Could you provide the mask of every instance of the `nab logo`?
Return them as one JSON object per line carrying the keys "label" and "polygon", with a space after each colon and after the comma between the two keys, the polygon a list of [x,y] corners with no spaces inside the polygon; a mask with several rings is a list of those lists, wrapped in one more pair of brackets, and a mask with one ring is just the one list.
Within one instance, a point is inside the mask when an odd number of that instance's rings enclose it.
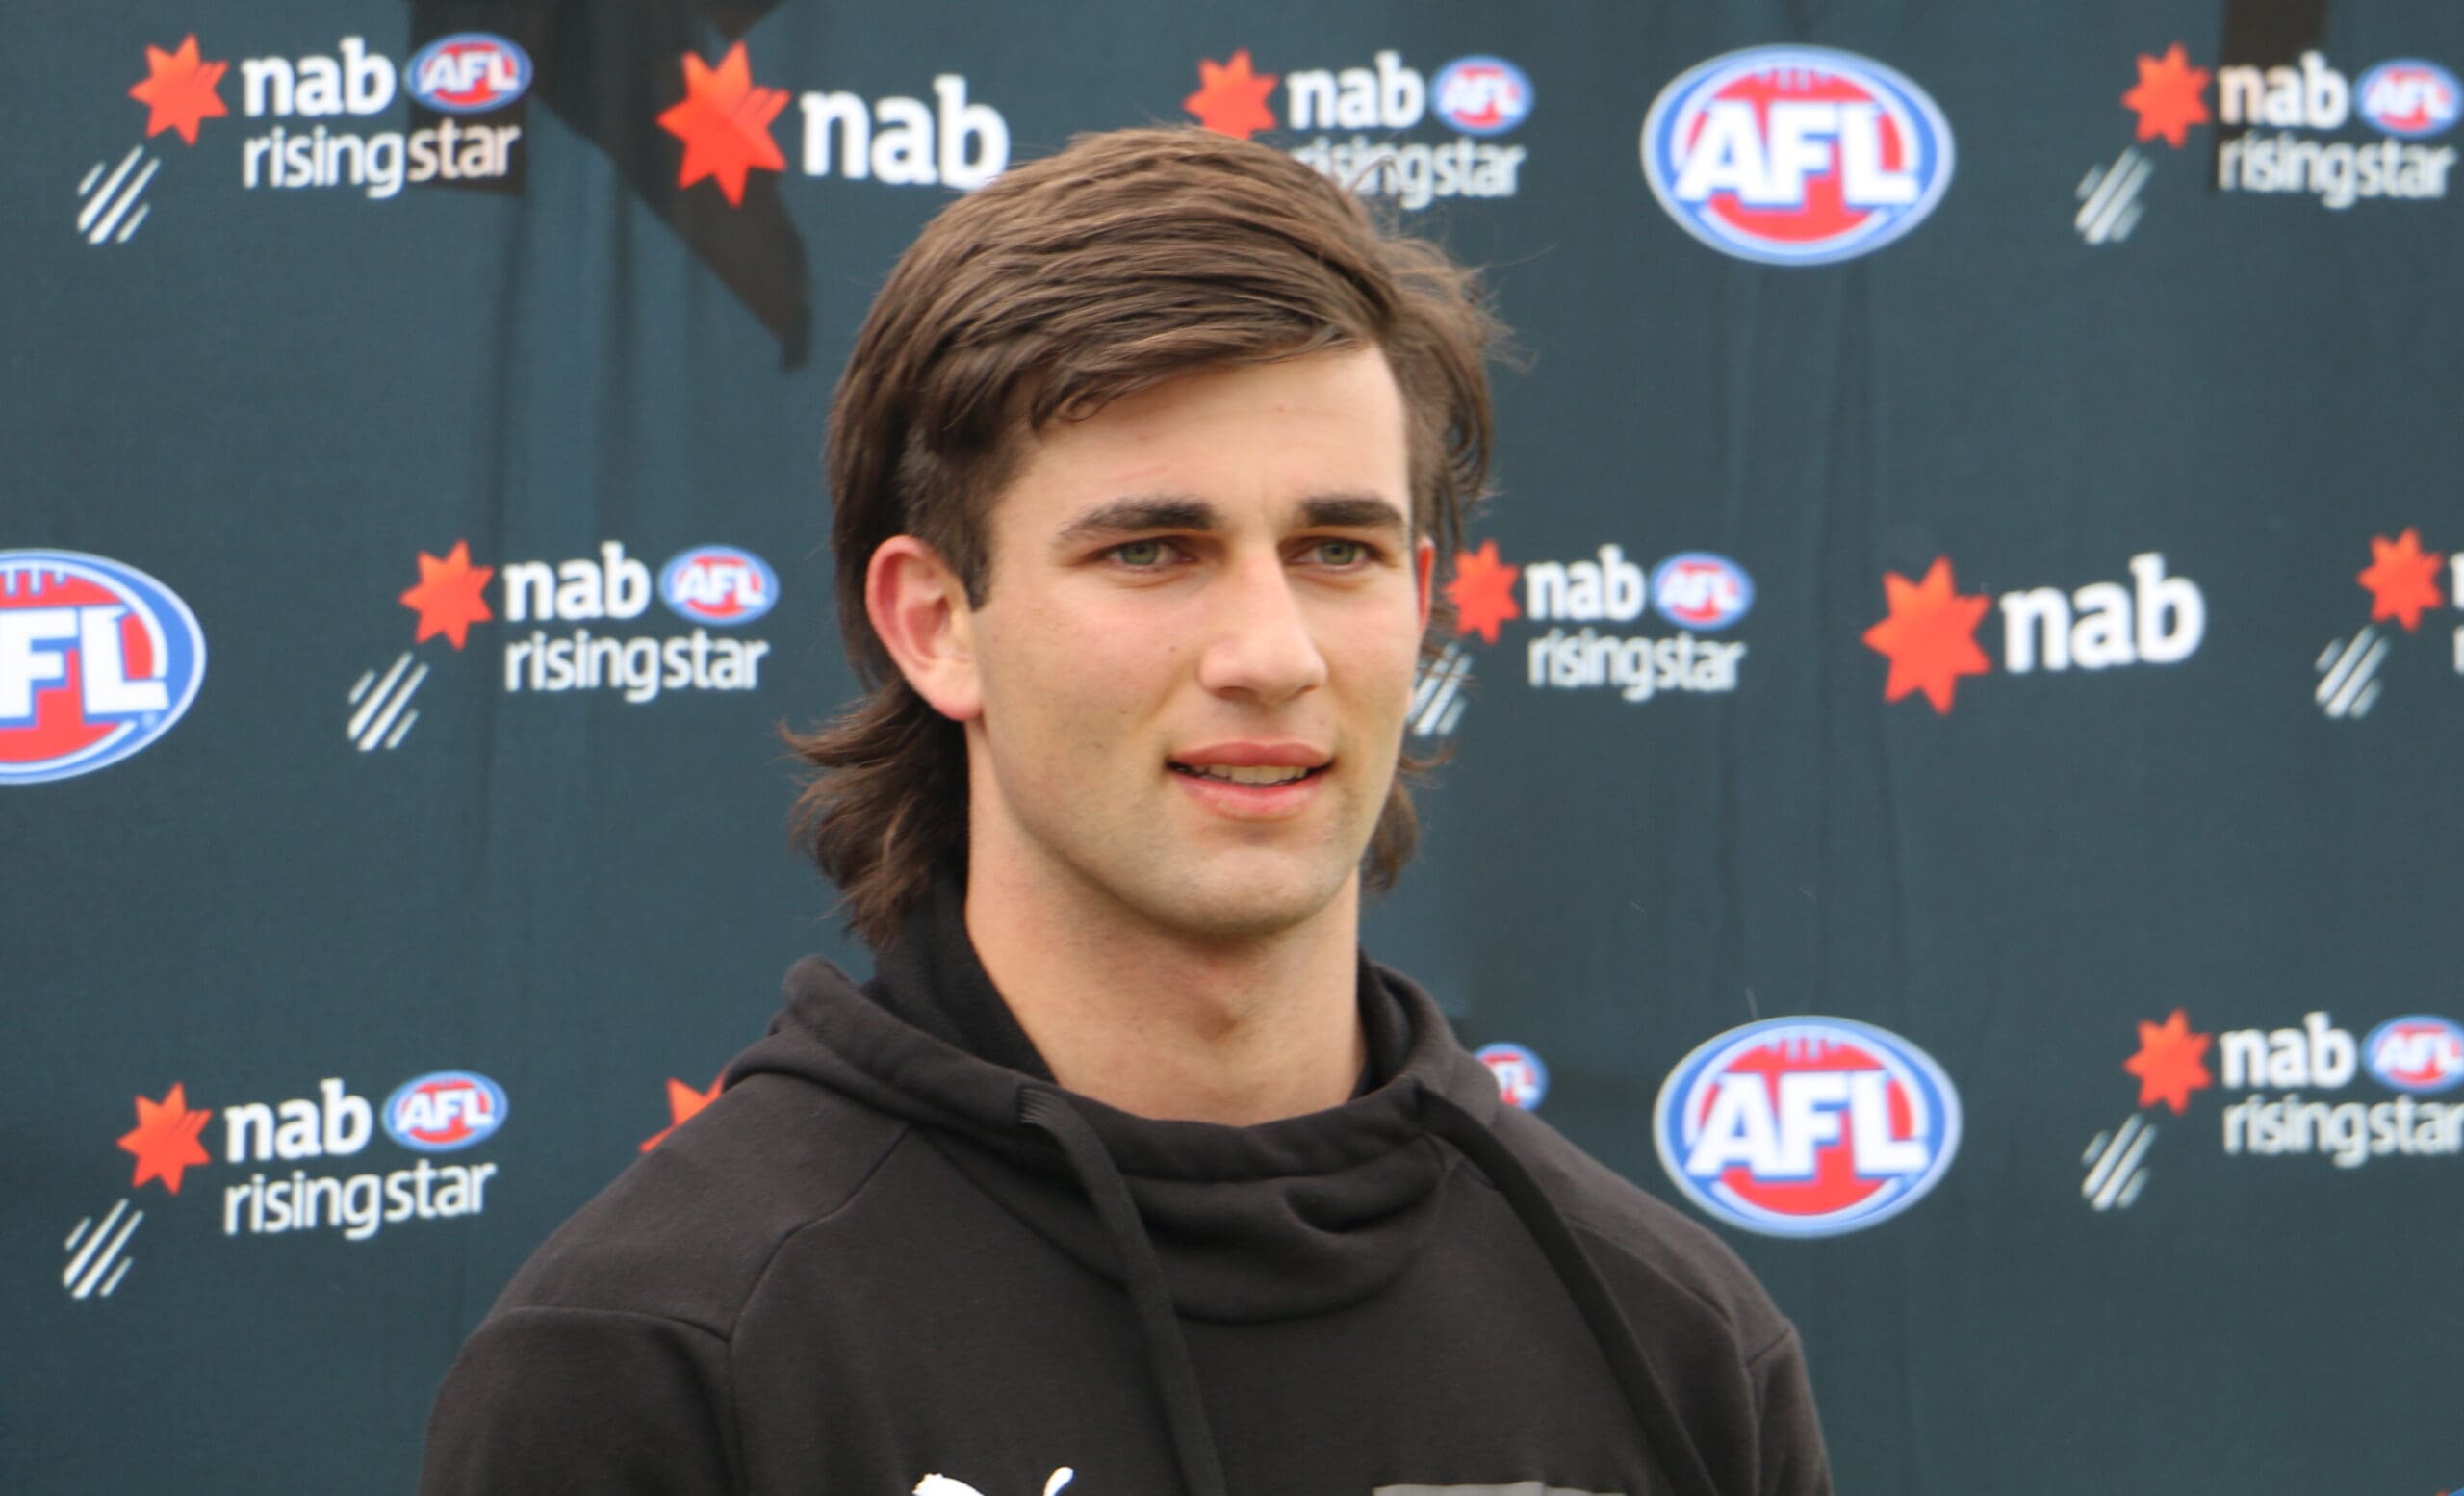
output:
{"label": "nab logo", "polygon": [[1827,264],[1867,253],[1912,230],[1937,205],[1951,180],[1955,150],[1948,122],[1927,93],[1898,72],[1858,55],[1820,47],[1770,46],[1731,53],[1699,64],[1668,85],[1650,107],[1640,139],[1644,172],[1662,207],[1690,234],[1725,253],[1763,264]]}
{"label": "nab logo", "polygon": [[408,89],[421,104],[437,111],[458,115],[478,114],[505,107],[519,99],[531,82],[533,68],[526,51],[510,40],[484,33],[459,33],[436,40],[415,54],[408,68]]}
{"label": "nab logo", "polygon": [[1907,1041],[1870,1025],[1835,1018],[1784,1018],[1755,1022],[1711,1039],[1684,1058],[1664,1083],[1656,1105],[1655,1135],[1663,1168],[1686,1195],[1716,1219],[1761,1234],[1800,1237],[1834,1235],[1871,1225],[1912,1206],[1943,1177],[1958,1148],[1962,1120],[1956,1090],[1935,1061]]}
{"label": "nab logo", "polygon": [[389,1135],[405,1148],[431,1153],[452,1151],[474,1146],[494,1133],[502,1123],[507,1106],[503,1091],[487,1077],[465,1071],[442,1071],[417,1077],[397,1089],[386,1102],[382,1121]]}
{"label": "nab logo", "polygon": [[2375,127],[2389,134],[2413,140],[2446,132],[2464,117],[2464,92],[2454,75],[2436,64],[2417,59],[2399,59],[2376,66],[2362,78],[2358,90],[2359,112]]}
{"label": "nab logo", "polygon": [[1723,556],[1705,552],[1688,552],[1670,556],[1656,567],[1650,582],[1656,607],[1666,620],[1682,629],[1708,631],[1726,628],[1745,616],[1753,604],[1753,583],[1742,567]]}
{"label": "nab logo", "polygon": [[689,620],[720,626],[741,625],[762,616],[774,606],[778,593],[776,575],[759,557],[736,548],[716,545],[694,548],[672,558],[662,570],[659,580],[661,598],[672,610]]}
{"label": "nab logo", "polygon": [[2371,1073],[2390,1088],[2417,1094],[2441,1093],[2464,1084],[2464,1026],[2436,1016],[2415,1015],[2390,1019],[2372,1032],[2363,1049]]}
{"label": "nab logo", "polygon": [[206,651],[201,628],[185,604],[164,584],[135,568],[98,556],[66,551],[0,550],[0,785],[40,783],[89,773],[133,756],[167,734],[192,703],[204,673]]}
{"label": "nab logo", "polygon": [[1547,1067],[1533,1051],[1520,1045],[1509,1043],[1496,1043],[1477,1050],[1476,1058],[1491,1070],[1499,1085],[1502,1100],[1522,1110],[1535,1110],[1546,1096],[1549,1084]]}
{"label": "nab logo", "polygon": [[1439,72],[1433,88],[1434,110],[1452,127],[1469,135],[1491,137],[1512,131],[1529,116],[1534,95],[1528,78],[1513,64],[1493,56],[1472,56],[1456,60]]}

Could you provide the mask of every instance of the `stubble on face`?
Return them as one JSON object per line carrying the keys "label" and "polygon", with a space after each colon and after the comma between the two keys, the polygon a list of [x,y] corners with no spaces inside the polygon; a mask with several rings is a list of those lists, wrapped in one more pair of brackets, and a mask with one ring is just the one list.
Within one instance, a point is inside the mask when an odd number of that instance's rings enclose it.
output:
{"label": "stubble on face", "polygon": [[[1170,381],[1040,435],[987,522],[991,560],[986,599],[968,619],[983,709],[969,723],[971,879],[999,878],[1057,916],[1208,943],[1260,941],[1324,918],[1356,925],[1359,863],[1392,786],[1424,617],[1414,555],[1402,400],[1382,353],[1365,348],[1206,371]],[[1226,783],[1299,774],[1290,785]]]}

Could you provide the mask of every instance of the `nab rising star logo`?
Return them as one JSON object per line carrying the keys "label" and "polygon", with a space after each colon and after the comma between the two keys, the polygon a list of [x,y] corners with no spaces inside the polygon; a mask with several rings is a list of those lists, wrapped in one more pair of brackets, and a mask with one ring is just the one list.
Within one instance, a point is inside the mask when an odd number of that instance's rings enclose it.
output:
{"label": "nab rising star logo", "polygon": [[484,33],[460,33],[434,41],[414,55],[408,69],[408,89],[421,104],[441,112],[461,115],[484,113],[510,105],[526,91],[532,78],[531,63],[524,49],[509,40]]}
{"label": "nab rising star logo", "polygon": [[1783,1018],[1749,1024],[1709,1040],[1681,1061],[1658,1093],[1655,1130],[1659,1157],[1672,1179],[1702,1208],[1728,1224],[1767,1235],[1804,1237],[1838,1234],[1871,1225],[1912,1206],[1945,1174],[1960,1143],[1961,1110],[1952,1082],[1930,1057],[1906,1041],[1880,1028],[1836,1018]]}
{"label": "nab rising star logo", "polygon": [[503,1123],[506,1108],[505,1094],[496,1083],[482,1075],[457,1070],[429,1073],[405,1082],[389,1096],[382,1115],[385,1130],[398,1144],[418,1151],[435,1153],[458,1150],[484,1141]]}
{"label": "nab rising star logo", "polygon": [[40,783],[92,772],[139,753],[167,733],[192,703],[204,674],[206,652],[202,630],[185,604],[163,583],[132,567],[98,556],[66,551],[0,550],[0,785]]}
{"label": "nab rising star logo", "polygon": [[1640,139],[1644,172],[1662,207],[1690,234],[1727,254],[1770,265],[1827,264],[1869,252],[1912,230],[1938,204],[1953,176],[1954,147],[1949,124],[1929,95],[1900,73],[1855,54],[1816,46],[1767,46],[1731,53],[1697,65],[1665,87],[1649,110]]}
{"label": "nab rising star logo", "polygon": [[672,558],[660,572],[660,596],[669,608],[688,620],[722,626],[733,626],[751,622],[769,611],[778,597],[777,578],[768,565],[757,556],[733,547],[711,545],[689,550]]}

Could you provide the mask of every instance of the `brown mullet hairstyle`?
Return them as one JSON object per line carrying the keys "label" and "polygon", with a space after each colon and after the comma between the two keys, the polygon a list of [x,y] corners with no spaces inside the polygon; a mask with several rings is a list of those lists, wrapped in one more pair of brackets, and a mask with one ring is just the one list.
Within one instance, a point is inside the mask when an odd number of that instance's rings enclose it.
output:
{"label": "brown mullet hairstyle", "polygon": [[[1406,403],[1414,529],[1449,558],[1459,549],[1465,508],[1484,495],[1492,424],[1484,359],[1502,335],[1472,275],[1431,245],[1380,227],[1351,193],[1278,150],[1191,128],[1142,128],[1078,137],[1062,152],[1013,169],[939,212],[899,260],[871,307],[833,398],[827,453],[839,627],[865,695],[821,730],[785,738],[816,771],[795,805],[795,836],[841,890],[850,926],[877,950],[886,944],[941,861],[963,860],[968,825],[967,752],[962,727],[931,709],[899,673],[870,623],[864,597],[870,558],[886,539],[911,533],[933,547],[981,606],[990,578],[985,528],[989,507],[1018,470],[1031,433],[1097,412],[1115,400],[1210,366],[1267,362],[1368,346],[1383,350]],[[1418,827],[1403,779],[1429,765],[1405,756],[1363,860],[1368,887],[1387,888],[1414,850]],[[1451,618],[1441,593],[1430,636]]]}

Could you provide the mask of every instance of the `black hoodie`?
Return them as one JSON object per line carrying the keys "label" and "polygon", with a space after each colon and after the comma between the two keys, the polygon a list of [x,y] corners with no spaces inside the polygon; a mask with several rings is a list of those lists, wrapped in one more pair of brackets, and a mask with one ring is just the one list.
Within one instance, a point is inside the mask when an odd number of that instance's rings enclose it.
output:
{"label": "black hoodie", "polygon": [[1140,1119],[1059,1089],[980,969],[948,889],[935,894],[865,989],[817,959],[797,966],[770,1035],[733,1062],[723,1095],[557,1230],[516,1277],[449,1373],[431,1421],[423,1493],[1023,1496],[1417,1496],[1431,1491],[1818,1496],[1831,1488],[1796,1336],[1741,1264],[1716,1240],[1511,1107],[1419,988],[1363,961],[1360,997],[1373,1061],[1361,1094],[1338,1108],[1246,1128]]}

